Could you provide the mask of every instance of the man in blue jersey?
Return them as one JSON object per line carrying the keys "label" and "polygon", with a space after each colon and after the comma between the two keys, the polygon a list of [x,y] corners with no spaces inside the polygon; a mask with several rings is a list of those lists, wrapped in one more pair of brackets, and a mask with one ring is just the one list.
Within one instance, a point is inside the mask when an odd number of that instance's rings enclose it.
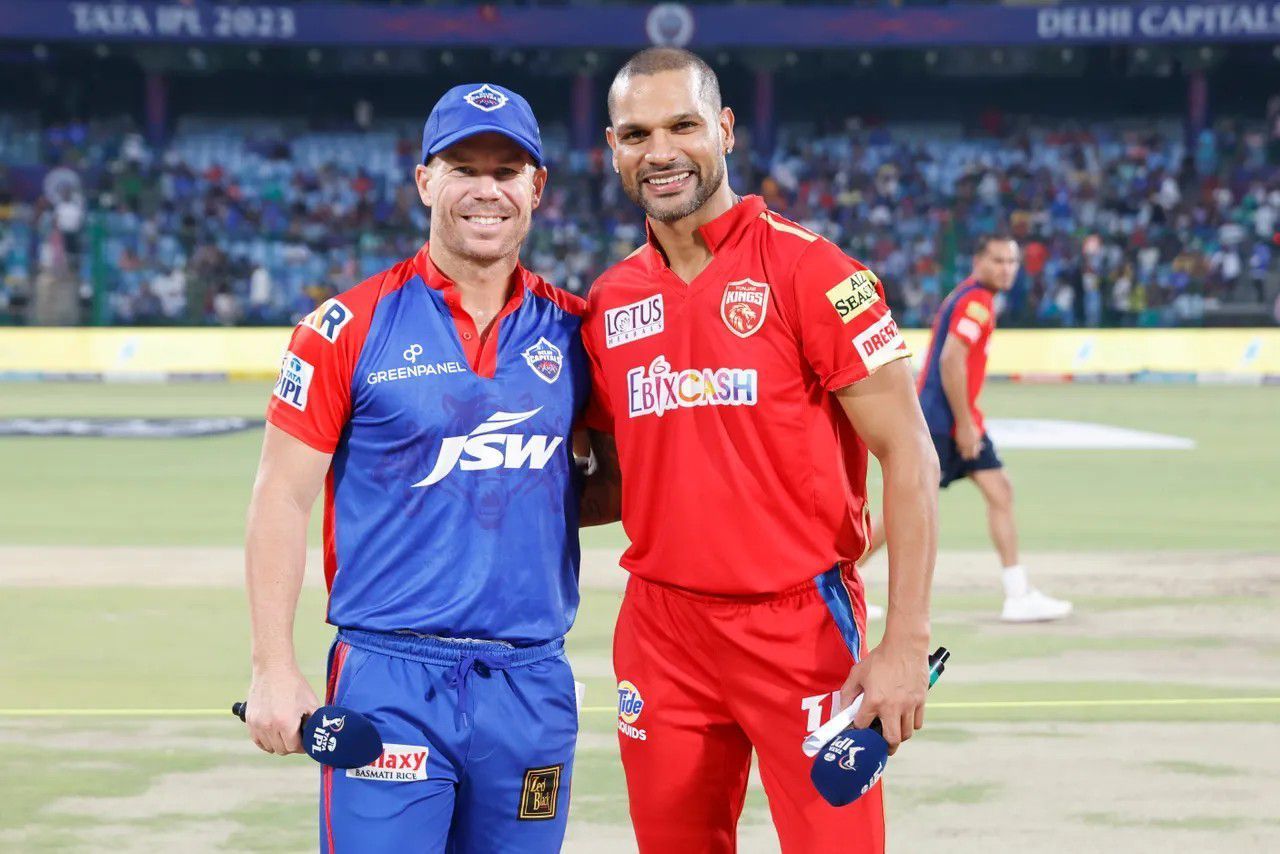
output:
{"label": "man in blue jersey", "polygon": [[329,622],[339,628],[329,658],[327,700],[368,714],[385,742],[385,754],[365,769],[322,770],[320,844],[321,852],[409,851],[424,852],[558,852],[564,833],[577,724],[574,682],[562,646],[578,606],[578,509],[571,430],[586,400],[589,381],[578,332],[583,303],[521,267],[517,257],[546,182],[538,126],[525,99],[498,85],[455,86],[438,101],[425,126],[415,186],[432,213],[429,240],[417,254],[321,305],[295,329],[269,405],[265,438],[248,521],[246,568],[253,641],[248,723],[255,744],[273,754],[299,753],[298,722],[319,704],[297,664],[291,633],[303,573],[308,514],[324,487],[324,556]]}

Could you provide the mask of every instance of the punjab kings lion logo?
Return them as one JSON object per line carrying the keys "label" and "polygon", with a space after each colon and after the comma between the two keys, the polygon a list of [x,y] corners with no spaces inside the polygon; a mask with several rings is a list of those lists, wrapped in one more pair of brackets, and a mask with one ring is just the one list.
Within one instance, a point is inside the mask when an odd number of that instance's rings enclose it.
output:
{"label": "punjab kings lion logo", "polygon": [[749,279],[744,279],[726,284],[721,304],[721,318],[732,333],[741,338],[749,337],[761,328],[766,317],[768,305],[769,285]]}

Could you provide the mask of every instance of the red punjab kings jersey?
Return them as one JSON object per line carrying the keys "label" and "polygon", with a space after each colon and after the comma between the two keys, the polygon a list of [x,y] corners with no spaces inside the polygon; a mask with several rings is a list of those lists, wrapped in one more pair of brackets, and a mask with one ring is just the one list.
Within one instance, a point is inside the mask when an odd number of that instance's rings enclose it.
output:
{"label": "red punjab kings jersey", "polygon": [[746,595],[779,592],[864,553],[870,527],[865,486],[868,453],[831,392],[862,380],[883,364],[909,355],[874,275],[831,243],[767,210],[761,197],[750,196],[699,230],[714,259],[691,284],[672,274],[653,240],[604,273],[591,289],[582,332],[593,368],[594,392],[587,423],[615,435],[622,473],[623,525],[631,541],[622,566],[647,580],[709,594]]}

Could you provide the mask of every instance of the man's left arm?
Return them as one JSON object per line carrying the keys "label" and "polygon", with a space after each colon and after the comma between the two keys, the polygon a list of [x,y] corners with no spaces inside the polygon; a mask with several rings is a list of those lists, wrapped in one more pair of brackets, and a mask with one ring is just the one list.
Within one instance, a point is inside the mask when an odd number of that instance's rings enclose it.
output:
{"label": "man's left arm", "polygon": [[580,501],[579,527],[587,527],[613,523],[621,520],[621,476],[616,444],[613,433],[613,414],[604,374],[593,345],[599,342],[592,338],[591,318],[587,316],[582,327],[582,341],[587,358],[591,380],[591,391],[579,425],[573,434],[574,454],[585,476]]}
{"label": "man's left arm", "polygon": [[610,434],[590,429],[576,430],[573,437],[575,458],[583,473],[584,479],[580,502],[579,527],[588,527],[618,522],[621,518],[621,478],[614,437]]}
{"label": "man's left arm", "polygon": [[878,716],[891,753],[923,725],[930,635],[929,606],[937,543],[938,460],[919,406],[907,360],[900,359],[880,367],[864,380],[837,390],[836,395],[851,424],[881,465],[883,476],[883,506],[889,558],[889,592],[886,626],[882,641],[852,669],[841,693],[846,705],[859,694],[865,695],[854,725],[865,728]]}
{"label": "man's left arm", "polygon": [[859,693],[866,694],[856,722],[865,728],[878,715],[891,750],[923,724],[929,636],[929,595],[936,549],[936,506],[940,467],[917,400],[906,357],[910,354],[884,299],[883,289],[876,275],[828,241],[815,237],[794,263],[790,285],[779,292],[781,306],[791,309],[803,355],[824,389],[835,393],[853,427],[880,462],[884,475],[884,507],[888,539],[890,592],[884,640],[852,669],[842,692],[847,703]]}

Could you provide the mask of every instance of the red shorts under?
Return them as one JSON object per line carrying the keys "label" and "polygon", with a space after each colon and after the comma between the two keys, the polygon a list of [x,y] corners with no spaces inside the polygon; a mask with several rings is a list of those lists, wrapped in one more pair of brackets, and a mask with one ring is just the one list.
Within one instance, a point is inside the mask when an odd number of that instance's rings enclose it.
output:
{"label": "red shorts under", "polygon": [[834,808],[821,798],[809,779],[812,762],[802,751],[803,738],[839,711],[839,690],[854,663],[865,651],[865,608],[861,582],[853,567],[845,565],[779,594],[746,599],[703,596],[630,578],[615,633],[614,666],[619,682],[619,736],[633,823],[642,854],[736,851],[736,824],[743,807],[753,747],[774,823],[785,853],[840,851],[844,854],[870,854],[884,851],[882,783],[848,807]]}

